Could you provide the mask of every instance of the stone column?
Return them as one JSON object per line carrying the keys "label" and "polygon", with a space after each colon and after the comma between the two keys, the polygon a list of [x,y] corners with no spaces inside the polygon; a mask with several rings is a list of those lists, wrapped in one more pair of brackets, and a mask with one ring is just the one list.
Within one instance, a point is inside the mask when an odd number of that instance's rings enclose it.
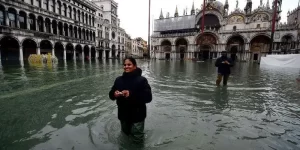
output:
{"label": "stone column", "polygon": [[105,50],[102,50],[102,58],[103,58],[107,57],[105,55]]}
{"label": "stone column", "polygon": [[35,19],[35,23],[36,31],[39,31],[38,18],[36,17]]}
{"label": "stone column", "polygon": [[55,50],[56,49],[52,48],[52,56],[55,56]]}
{"label": "stone column", "polygon": [[9,26],[9,22],[8,13],[8,8],[6,6],[5,11],[5,22],[6,26]]}
{"label": "stone column", "polygon": [[112,56],[112,50],[110,50],[109,53],[109,58],[113,57]]}
{"label": "stone column", "polygon": [[27,29],[30,30],[29,15],[27,13],[26,17],[26,21]]}
{"label": "stone column", "polygon": [[73,53],[73,59],[76,60],[76,50],[74,50]]}
{"label": "stone column", "polygon": [[63,61],[64,60],[66,60],[66,49],[64,49]]}
{"label": "stone column", "polygon": [[[19,60],[22,61],[24,60],[23,55],[23,50],[22,46],[20,46],[19,53]],[[0,56],[1,57],[1,53]],[[0,59],[1,61],[1,58]]]}
{"label": "stone column", "polygon": [[96,50],[95,59],[97,60],[99,56],[99,52],[100,51]]}
{"label": "stone column", "polygon": [[18,28],[20,28],[19,13],[17,11],[16,18],[16,23],[17,21],[16,26]]}
{"label": "stone column", "polygon": [[49,30],[52,35],[53,34],[52,23],[51,19],[50,22],[49,27],[50,25]]}
{"label": "stone column", "polygon": [[81,58],[83,61],[85,56],[84,55],[84,50],[83,50],[81,55],[83,55],[81,57],[83,58]]}
{"label": "stone column", "polygon": [[37,55],[40,55],[40,47],[37,47]]}
{"label": "stone column", "polygon": [[91,62],[91,47],[89,50],[89,59]]}

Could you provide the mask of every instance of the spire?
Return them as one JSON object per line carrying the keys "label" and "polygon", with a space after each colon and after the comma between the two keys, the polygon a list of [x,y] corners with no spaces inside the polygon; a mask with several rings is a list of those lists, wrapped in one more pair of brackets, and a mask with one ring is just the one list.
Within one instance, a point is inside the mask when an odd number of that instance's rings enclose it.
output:
{"label": "spire", "polygon": [[227,9],[229,8],[229,5],[228,0],[226,0],[225,3],[224,8]]}
{"label": "spire", "polygon": [[267,6],[268,10],[270,7],[269,0],[267,0],[266,8]]}
{"label": "spire", "polygon": [[193,2],[191,11],[191,15],[195,15],[195,12],[194,1]]}
{"label": "spire", "polygon": [[183,11],[183,16],[185,16],[186,12],[185,8]]}
{"label": "spire", "polygon": [[161,11],[159,19],[164,19],[163,13],[161,8]]}
{"label": "spire", "polygon": [[176,4],[176,8],[175,12],[174,17],[178,17],[179,16],[178,11],[177,5]]}

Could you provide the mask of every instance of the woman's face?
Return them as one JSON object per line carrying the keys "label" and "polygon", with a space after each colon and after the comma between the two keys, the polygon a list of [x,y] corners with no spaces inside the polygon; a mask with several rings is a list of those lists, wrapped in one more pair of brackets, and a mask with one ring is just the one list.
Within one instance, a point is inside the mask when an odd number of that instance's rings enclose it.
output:
{"label": "woman's face", "polygon": [[133,63],[128,59],[126,59],[124,63],[124,72],[128,73],[134,71],[136,68],[135,64],[134,66]]}

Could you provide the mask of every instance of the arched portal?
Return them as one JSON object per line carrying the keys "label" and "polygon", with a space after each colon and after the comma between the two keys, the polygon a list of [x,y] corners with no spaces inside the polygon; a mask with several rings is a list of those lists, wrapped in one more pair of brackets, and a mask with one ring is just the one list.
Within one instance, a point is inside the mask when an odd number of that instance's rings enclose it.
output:
{"label": "arched portal", "polygon": [[286,35],[282,37],[281,42],[281,49],[285,54],[292,49],[295,49],[295,41],[294,43],[292,35]]}
{"label": "arched portal", "polygon": [[185,54],[187,51],[188,46],[188,42],[185,40],[187,39],[181,38],[177,40],[176,43],[176,53],[179,53],[180,55],[180,59],[184,59],[185,58]]}
{"label": "arched portal", "polygon": [[9,26],[12,27],[17,27],[17,11],[13,8],[8,8],[8,12]]}
{"label": "arched portal", "polygon": [[200,59],[205,60],[210,59],[214,52],[211,51],[213,51],[213,47],[215,47],[217,43],[217,41],[216,37],[212,34],[208,33],[203,33],[205,34],[202,34],[198,37],[196,42],[198,47],[197,52],[194,53],[194,57]]}
{"label": "arched portal", "polygon": [[58,58],[56,59],[62,60],[64,57],[64,47],[62,43],[60,42],[56,42],[54,47],[55,51],[55,56]]}
{"label": "arched portal", "polygon": [[94,46],[92,46],[91,49],[91,59],[95,59],[96,57],[96,50]]}
{"label": "arched portal", "polygon": [[31,54],[37,54],[37,45],[35,41],[31,39],[28,39],[24,40],[22,44],[23,50],[23,54],[24,60],[27,60]]}
{"label": "arched portal", "polygon": [[164,40],[163,42],[162,40],[161,47],[162,53],[163,51],[165,55],[165,59],[169,60],[171,58],[171,54],[169,53],[171,53],[171,49],[172,45],[170,41],[168,40]]}
{"label": "arched portal", "polygon": [[2,63],[6,61],[18,61],[19,59],[19,43],[15,38],[8,36],[4,37],[3,37],[0,42],[0,49],[1,57],[0,55]]}
{"label": "arched portal", "polygon": [[[208,29],[219,30],[221,26],[219,19],[216,15],[212,14],[205,14],[204,20],[205,19],[204,25],[205,29]],[[201,28],[202,24],[202,17],[198,20],[197,24],[198,24],[201,30],[202,26]]]}
{"label": "arched portal", "polygon": [[44,40],[40,42],[40,50],[41,54],[46,54],[50,53],[52,56],[52,51],[53,47],[51,42],[47,40]]}
{"label": "arched portal", "polygon": [[79,60],[83,60],[82,55],[83,50],[81,45],[76,45],[75,49],[76,51],[76,59]]}
{"label": "arched portal", "polygon": [[73,44],[69,43],[66,45],[66,59],[69,60],[74,60],[74,48]]}
{"label": "arched portal", "polygon": [[259,35],[255,37],[251,40],[250,44],[251,42],[250,50],[253,54],[253,60],[255,60],[255,61],[259,59],[260,58],[258,58],[261,53],[265,53],[265,54],[269,51],[270,43],[271,42],[270,38],[265,35]]}
{"label": "arched portal", "polygon": [[83,59],[88,60],[90,59],[89,56],[89,46],[85,45],[84,48],[84,56],[85,58]]}
{"label": "arched portal", "polygon": [[114,58],[116,57],[116,46],[114,45],[112,45],[112,56],[111,54],[112,58]]}
{"label": "arched portal", "polygon": [[235,35],[235,36],[230,37],[227,42],[227,48],[226,48],[229,53],[230,53],[232,61],[236,61],[237,57],[237,53],[240,53],[240,58],[242,54],[243,53],[245,48],[244,45],[244,41],[243,37],[239,35]]}

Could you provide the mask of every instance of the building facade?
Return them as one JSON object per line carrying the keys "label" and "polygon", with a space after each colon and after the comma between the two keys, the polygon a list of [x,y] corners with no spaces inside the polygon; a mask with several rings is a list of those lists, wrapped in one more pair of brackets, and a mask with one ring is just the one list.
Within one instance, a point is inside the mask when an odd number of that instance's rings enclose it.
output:
{"label": "building facade", "polygon": [[45,54],[50,53],[60,59],[66,60],[71,59],[80,59],[96,57],[95,38],[95,17],[96,7],[88,1],[76,0],[18,0],[12,1],[0,0],[0,44],[1,60],[18,60],[22,62],[28,58],[32,54]]}
{"label": "building facade", "polygon": [[92,2],[88,0],[13,0],[9,1],[5,0],[0,0],[0,62],[17,60],[22,63],[32,54],[46,54],[50,53],[55,56],[60,60],[89,60],[99,58],[106,58],[121,57],[125,55],[125,44],[121,41],[125,36],[125,30],[121,29],[119,25],[120,21],[117,17],[117,10],[118,4],[112,0],[103,0]]}
{"label": "building facade", "polygon": [[97,30],[102,31],[102,38],[97,38],[97,42],[99,46],[98,47],[100,55],[99,54],[100,58],[120,58],[125,57],[125,30],[120,27],[120,20],[118,17],[118,3],[117,3],[113,0],[92,0],[92,1],[98,8],[97,14],[101,17],[96,22],[97,25]]}
{"label": "building facade", "polygon": [[[205,7],[204,24],[204,31],[202,34],[201,29],[203,13],[202,10],[196,9],[195,10],[194,3],[190,12],[184,11],[184,15],[180,16],[176,7],[174,17],[170,17],[168,12],[165,18],[162,12],[159,18],[154,21],[154,31],[151,38],[152,45],[151,58],[164,59],[214,59],[220,56],[220,51],[228,51],[231,55],[232,59],[236,60],[247,61],[251,60],[255,61],[259,61],[260,57],[265,55],[269,52],[271,40],[271,25],[273,14],[273,7],[270,6],[269,0],[266,0],[265,3],[261,0],[258,8],[252,10],[252,0],[248,0],[244,10],[241,10],[238,5],[238,0],[233,12],[229,13],[228,11],[229,5],[228,0],[226,0],[224,4],[215,0],[208,0]],[[276,24],[276,28],[273,47],[271,48],[273,53],[282,53],[288,51],[292,53],[297,53],[299,44],[297,41],[298,32],[295,25],[289,24],[279,24],[281,12],[281,4],[278,4],[279,7],[277,12]]]}
{"label": "building facade", "polygon": [[126,33],[125,36],[125,56],[127,57],[131,56],[132,46],[132,40],[129,34]]}
{"label": "building facade", "polygon": [[131,56],[137,58],[142,58],[143,56],[144,50],[143,43],[143,39],[141,38],[136,38],[132,40],[132,45]]}

